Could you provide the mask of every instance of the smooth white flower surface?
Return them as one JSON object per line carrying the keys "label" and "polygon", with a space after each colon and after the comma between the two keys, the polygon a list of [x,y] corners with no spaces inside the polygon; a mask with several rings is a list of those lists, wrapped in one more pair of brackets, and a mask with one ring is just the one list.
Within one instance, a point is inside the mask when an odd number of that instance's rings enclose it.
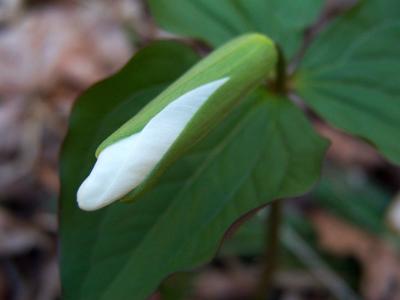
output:
{"label": "smooth white flower surface", "polygon": [[105,148],[100,154],[95,165],[90,174],[81,185],[77,194],[77,199],[79,207],[84,210],[95,210],[103,207],[119,199],[127,194],[143,182],[166,153],[194,115],[214,92],[224,84],[229,78],[223,78],[203,85],[192,90],[181,96],[169,104],[161,111],[151,119],[141,131],[117,142]]}

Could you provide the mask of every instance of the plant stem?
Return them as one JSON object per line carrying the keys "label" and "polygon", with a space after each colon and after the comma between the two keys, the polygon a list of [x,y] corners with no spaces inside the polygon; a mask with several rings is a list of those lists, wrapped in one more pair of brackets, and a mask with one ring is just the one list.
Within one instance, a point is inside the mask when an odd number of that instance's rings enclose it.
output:
{"label": "plant stem", "polygon": [[275,78],[272,82],[269,82],[269,90],[273,92],[280,95],[286,95],[287,93],[287,76],[286,63],[283,52],[279,46],[275,46],[277,47],[278,59],[275,71],[276,71]]}
{"label": "plant stem", "polygon": [[268,217],[265,222],[266,244],[264,256],[263,261],[264,259],[263,269],[259,283],[258,288],[255,299],[258,300],[266,300],[268,294],[273,286],[274,275],[278,265],[279,252],[280,238],[280,230],[282,218],[282,203],[278,200],[277,200],[271,204],[270,208],[270,212]]}
{"label": "plant stem", "polygon": [[[263,259],[264,260],[262,273],[260,279],[256,293],[255,300],[267,300],[268,294],[273,286],[274,275],[278,265],[280,238],[280,230],[282,218],[282,204],[278,199],[271,204],[268,218],[266,218],[265,227],[265,251]],[[282,49],[277,45],[278,59],[276,67],[276,78],[272,86],[272,90],[281,95],[286,95],[287,91],[287,84],[286,63]]]}
{"label": "plant stem", "polygon": [[286,78],[287,80],[286,71],[286,63],[282,49],[278,46],[277,45],[278,56],[278,60],[276,68],[276,73],[277,71],[276,78],[276,88],[277,92],[282,94],[286,94]]}

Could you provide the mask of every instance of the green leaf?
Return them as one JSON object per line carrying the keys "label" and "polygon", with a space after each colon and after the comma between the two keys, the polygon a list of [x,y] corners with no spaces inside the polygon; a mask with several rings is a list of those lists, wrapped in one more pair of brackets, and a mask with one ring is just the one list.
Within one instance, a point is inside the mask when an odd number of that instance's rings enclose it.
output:
{"label": "green leaf", "polygon": [[149,0],[151,11],[157,22],[166,29],[175,33],[204,40],[214,46],[218,46],[238,35],[248,32],[260,32],[269,36],[283,48],[286,55],[292,57],[299,48],[303,37],[304,29],[314,22],[321,8],[323,1],[319,0],[236,0],[176,0],[172,2],[168,0]]}
{"label": "green leaf", "polygon": [[400,78],[398,74],[400,67],[400,23],[391,20],[395,14],[400,12],[400,2],[380,0],[366,2],[337,21],[320,36],[309,50],[299,72],[294,79],[295,87],[303,99],[322,117],[335,126],[355,135],[363,138],[375,145],[383,154],[387,158],[395,163],[400,164],[400,144],[398,140],[400,129]]}
{"label": "green leaf", "polygon": [[266,240],[265,225],[267,216],[266,216],[269,211],[268,207],[264,209],[259,211],[253,216],[251,218],[244,221],[240,220],[238,222],[243,222],[232,235],[228,235],[218,252],[218,256],[225,257],[234,257],[247,256],[251,257],[256,256],[262,256]]}
{"label": "green leaf", "polygon": [[348,12],[334,21],[318,35],[307,52],[302,65],[303,68],[312,69],[336,62],[351,45],[362,35],[368,33],[370,29],[376,28],[384,23],[397,20],[400,13],[400,2],[397,0],[359,0],[359,3]]}
{"label": "green leaf", "polygon": [[[184,72],[197,61],[198,57],[191,49],[177,42],[158,42],[138,52],[130,62],[117,74],[106,80],[95,85],[79,98],[72,112],[68,134],[65,140],[61,157],[61,169],[60,174],[62,183],[60,201],[61,271],[64,299],[87,299],[84,294],[90,292],[92,287],[85,287],[84,277],[86,272],[98,262],[91,258],[90,247],[81,247],[80,242],[84,241],[82,245],[94,243],[102,236],[101,224],[107,218],[107,214],[102,211],[94,213],[86,213],[78,209],[76,201],[76,191],[82,181],[87,175],[95,161],[95,150],[101,142]],[[109,271],[115,274],[123,265],[113,263]],[[110,244],[108,250],[118,253],[119,249]],[[98,274],[98,276],[107,276],[107,274]]]}
{"label": "green leaf", "polygon": [[[104,136],[102,129],[107,128],[111,119],[104,110],[87,128],[86,120],[92,113],[89,108],[109,99],[101,97],[104,83],[79,100],[72,117],[73,121],[64,149],[62,159],[62,221],[61,226],[64,299],[84,300],[117,299],[144,299],[155,290],[160,282],[170,274],[179,271],[192,269],[210,259],[215,253],[224,234],[231,224],[242,215],[275,199],[298,195],[307,191],[319,176],[321,164],[328,143],[316,134],[302,112],[287,100],[269,95],[258,89],[205,138],[192,147],[182,158],[174,163],[164,174],[153,189],[144,194],[134,203],[118,203],[94,213],[86,213],[79,210],[75,204],[75,193],[79,183],[89,171],[94,161],[90,159],[100,139],[87,139],[91,137]],[[140,98],[130,103],[136,108],[128,108],[133,111],[146,101]],[[147,72],[160,69],[154,65]],[[140,73],[142,69],[136,68],[135,73]],[[114,115],[121,122],[122,117]]]}

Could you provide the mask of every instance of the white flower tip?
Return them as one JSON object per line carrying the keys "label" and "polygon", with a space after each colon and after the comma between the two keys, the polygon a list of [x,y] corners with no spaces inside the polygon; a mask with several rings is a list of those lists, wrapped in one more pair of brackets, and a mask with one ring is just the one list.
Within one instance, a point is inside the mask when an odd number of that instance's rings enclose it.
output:
{"label": "white flower tip", "polygon": [[100,198],[98,197],[91,197],[87,195],[86,196],[86,192],[91,189],[89,188],[83,184],[82,184],[79,189],[77,193],[77,200],[79,208],[86,211],[93,211],[101,208],[105,206],[105,202],[102,202]]}
{"label": "white flower tip", "polygon": [[77,198],[78,206],[84,210],[91,211],[99,209],[119,199],[140,184],[142,178],[138,172],[133,172],[126,174],[125,168],[128,164],[129,156],[130,152],[134,153],[139,134],[135,134],[111,145],[104,149],[100,154],[95,165],[90,174],[83,182],[79,188],[77,194]]}
{"label": "white flower tip", "polygon": [[82,184],[78,190],[77,195],[77,200],[79,208],[86,211],[92,211],[97,210],[107,205],[113,201],[109,197],[109,199],[105,198],[104,193],[96,193],[97,188],[95,188],[95,184],[90,176],[82,183]]}
{"label": "white flower tip", "polygon": [[213,93],[229,79],[226,77],[203,85],[188,92],[170,103],[161,111],[151,119],[141,131],[117,142],[107,147],[101,152],[93,169],[90,174],[85,180],[80,187],[77,194],[77,201],[80,208],[84,210],[92,211],[103,207],[123,197],[143,182],[166,153],[184,129],[194,115]]}

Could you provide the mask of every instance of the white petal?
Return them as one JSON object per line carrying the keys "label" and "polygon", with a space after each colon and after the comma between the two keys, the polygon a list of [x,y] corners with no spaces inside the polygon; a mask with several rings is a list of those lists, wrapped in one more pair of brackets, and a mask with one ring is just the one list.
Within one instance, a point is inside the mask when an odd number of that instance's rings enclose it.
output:
{"label": "white petal", "polygon": [[77,194],[77,200],[80,208],[86,210],[94,210],[105,206],[119,199],[127,194],[143,182],[166,153],[194,115],[211,95],[230,78],[224,78],[201,86],[181,96],[169,104],[160,112],[151,119],[141,131],[131,136],[121,140],[107,147],[101,152],[95,165],[89,176],[85,180],[80,187]]}

